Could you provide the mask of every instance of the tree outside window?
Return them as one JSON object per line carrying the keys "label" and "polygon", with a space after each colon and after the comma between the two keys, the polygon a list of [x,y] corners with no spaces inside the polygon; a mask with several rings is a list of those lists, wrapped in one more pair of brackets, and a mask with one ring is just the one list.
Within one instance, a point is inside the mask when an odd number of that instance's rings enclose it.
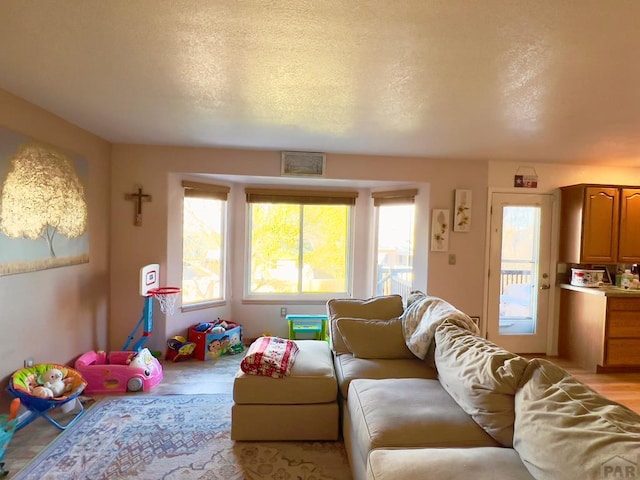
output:
{"label": "tree outside window", "polygon": [[[222,194],[209,192],[195,188],[185,188],[185,194],[183,210],[183,264],[182,301],[183,307],[224,300],[225,243],[226,191]],[[199,185],[184,182],[188,186]],[[206,188],[206,184],[199,187]]]}
{"label": "tree outside window", "polygon": [[280,203],[251,203],[250,208],[250,264],[249,295],[301,295],[347,293],[349,220],[350,206],[344,205],[312,205]]}

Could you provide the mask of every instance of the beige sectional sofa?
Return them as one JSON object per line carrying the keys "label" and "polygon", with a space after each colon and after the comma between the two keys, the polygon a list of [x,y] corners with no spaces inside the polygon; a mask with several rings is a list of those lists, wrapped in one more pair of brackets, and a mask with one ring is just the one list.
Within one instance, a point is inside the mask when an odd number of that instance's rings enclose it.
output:
{"label": "beige sectional sofa", "polygon": [[424,358],[419,358],[406,346],[406,316],[400,296],[377,297],[369,300],[335,299],[327,303],[330,340],[339,387],[343,436],[355,480],[398,480],[422,478],[447,479],[584,479],[640,477],[640,415],[599,395],[550,362],[541,359],[529,360],[502,349],[456,322],[443,317],[459,318],[464,314],[442,300],[417,294],[409,302],[415,302],[436,302],[441,319],[428,318],[432,309],[423,309],[433,339]]}

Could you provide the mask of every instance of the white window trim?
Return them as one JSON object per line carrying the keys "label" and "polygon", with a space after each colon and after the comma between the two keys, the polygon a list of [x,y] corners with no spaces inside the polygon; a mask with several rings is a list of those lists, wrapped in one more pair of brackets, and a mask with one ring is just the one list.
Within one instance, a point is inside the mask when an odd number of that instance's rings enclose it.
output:
{"label": "white window trim", "polygon": [[251,203],[246,203],[245,208],[245,226],[244,271],[243,294],[242,303],[246,303],[267,304],[272,303],[277,304],[281,303],[294,304],[322,304],[333,298],[340,297],[351,297],[353,289],[354,242],[355,214],[355,205],[349,206],[347,240],[346,281],[347,291],[343,292],[324,292],[315,294],[305,293],[301,294],[297,293],[291,294],[274,294],[250,293],[251,275],[251,228],[252,224],[251,213]]}

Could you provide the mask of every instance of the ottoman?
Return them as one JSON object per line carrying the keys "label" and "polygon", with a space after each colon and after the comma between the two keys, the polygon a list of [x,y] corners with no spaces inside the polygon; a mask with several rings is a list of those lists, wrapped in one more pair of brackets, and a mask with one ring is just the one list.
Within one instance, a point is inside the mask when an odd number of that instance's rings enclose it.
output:
{"label": "ottoman", "polygon": [[239,369],[234,379],[231,436],[233,440],[247,441],[314,440],[337,440],[339,435],[339,412],[337,398],[337,382],[334,371],[331,351],[327,342],[312,340],[296,340],[299,352],[294,362],[289,376],[282,378],[276,378],[254,375],[247,375]]}

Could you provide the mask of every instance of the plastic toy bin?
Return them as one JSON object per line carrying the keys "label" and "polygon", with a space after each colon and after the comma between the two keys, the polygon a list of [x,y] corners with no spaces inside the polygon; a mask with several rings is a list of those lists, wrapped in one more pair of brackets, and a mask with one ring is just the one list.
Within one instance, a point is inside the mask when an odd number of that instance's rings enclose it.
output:
{"label": "plastic toy bin", "polygon": [[312,334],[316,340],[326,340],[326,331],[327,315],[295,315],[293,314],[285,316],[288,323],[289,339],[296,339],[299,334]]}
{"label": "plastic toy bin", "polygon": [[226,322],[231,326],[227,330],[221,333],[202,332],[196,329],[197,324],[190,327],[188,331],[188,340],[196,344],[193,355],[197,359],[204,361],[216,359],[223,355],[230,353],[233,346],[242,346],[242,327],[232,322]]}

